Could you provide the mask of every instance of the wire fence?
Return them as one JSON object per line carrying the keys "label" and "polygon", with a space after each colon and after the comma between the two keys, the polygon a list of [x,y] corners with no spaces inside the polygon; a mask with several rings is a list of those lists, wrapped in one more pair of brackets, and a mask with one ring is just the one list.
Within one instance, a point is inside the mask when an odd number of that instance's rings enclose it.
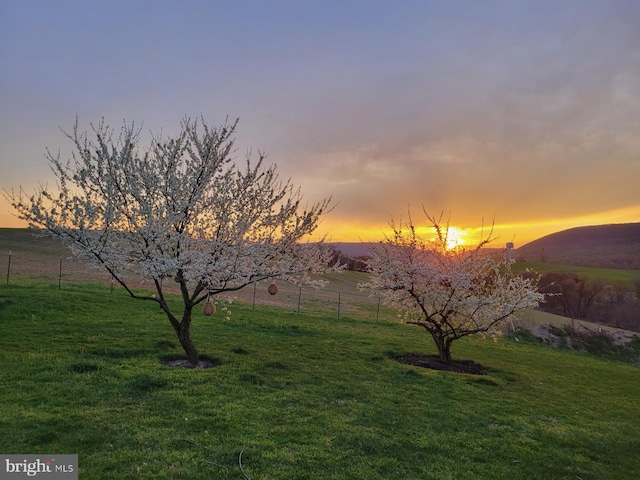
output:
{"label": "wire fence", "polygon": [[[253,307],[264,305],[282,307],[298,314],[324,314],[335,315],[337,319],[347,316],[364,316],[374,319],[395,317],[395,312],[383,306],[379,297],[372,297],[358,289],[356,284],[367,281],[367,275],[359,272],[346,271],[340,274],[331,274],[324,277],[329,283],[323,288],[301,287],[276,278],[277,293],[272,293],[271,280],[257,281],[240,290],[218,295],[217,300],[221,302],[238,301]],[[16,284],[39,283],[55,285],[62,290],[80,284],[95,284],[107,286],[111,291],[121,288],[108,272],[93,267],[73,256],[56,254],[61,252],[43,250],[31,252],[9,250],[0,254],[0,271],[4,272],[6,284]],[[155,286],[151,280],[140,277],[133,273],[127,278],[133,288],[155,290]],[[163,291],[168,292],[179,293],[178,285],[169,279],[165,279],[162,285]]]}
{"label": "wire fence", "polygon": [[[382,305],[380,297],[372,297],[358,289],[358,283],[366,282],[369,275],[359,272],[345,271],[341,274],[327,275],[328,285],[323,288],[300,287],[276,278],[277,294],[269,294],[270,279],[256,282],[238,291],[216,296],[219,302],[238,301],[256,308],[261,305],[285,308],[296,314],[332,315],[339,319],[345,317],[355,317],[379,320],[383,319],[397,321],[397,312]],[[93,268],[85,262],[69,255],[69,251],[57,244],[52,247],[50,243],[45,242],[35,247],[30,244],[15,250],[0,251],[0,272],[4,272],[5,284],[28,284],[39,283],[56,286],[60,289],[71,288],[79,284],[107,286],[111,292],[120,287],[107,271]],[[531,329],[539,325],[553,325],[558,326],[570,323],[571,319],[534,310],[525,310],[504,326],[504,333],[509,334],[519,327]],[[154,284],[148,279],[131,277],[131,285],[135,288],[155,290]],[[162,291],[179,293],[178,285],[169,280],[165,280]],[[589,328],[602,328],[598,324],[582,321]],[[622,329],[604,327],[616,332]]]}

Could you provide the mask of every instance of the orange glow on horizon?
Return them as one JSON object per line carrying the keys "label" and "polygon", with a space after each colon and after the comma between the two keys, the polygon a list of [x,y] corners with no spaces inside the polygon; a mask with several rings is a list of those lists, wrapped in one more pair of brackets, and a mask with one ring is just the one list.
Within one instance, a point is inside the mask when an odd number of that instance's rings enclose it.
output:
{"label": "orange glow on horizon", "polygon": [[[445,231],[444,226],[442,233],[446,238],[446,247],[449,251],[465,245],[469,243],[465,237],[469,236],[470,232],[456,226],[450,226]],[[431,240],[437,240],[437,233],[434,227],[417,227],[416,232],[424,238]]]}
{"label": "orange glow on horizon", "polygon": [[[567,218],[556,218],[509,223],[495,224],[491,232],[491,225],[477,226],[460,226],[450,227],[450,246],[457,241],[457,245],[476,245],[491,233],[492,242],[489,247],[504,247],[506,242],[515,242],[516,248],[550,234],[577,227],[599,225],[627,223],[640,223],[640,205],[621,209]],[[320,226],[317,231],[318,235],[312,236],[316,239],[323,234],[327,234],[327,242],[377,242],[383,240],[392,233],[390,226],[384,222],[374,225],[350,223],[346,221],[327,218]],[[419,233],[425,236],[433,236],[432,228],[418,228]]]}
{"label": "orange glow on horizon", "polygon": [[0,213],[0,228],[27,228],[28,226],[27,222],[19,219],[13,215],[9,214]]}
{"label": "orange glow on horizon", "polygon": [[[572,228],[584,226],[640,222],[640,205],[603,212],[566,218],[551,218],[511,223],[496,223],[493,227],[492,237],[494,241],[488,245],[495,248],[504,247],[506,242],[514,242],[517,248],[547,235]],[[316,231],[308,240],[317,241],[324,237],[327,242],[339,243],[366,242],[380,242],[393,233],[385,218],[376,224],[360,222],[328,215],[321,223]],[[452,248],[459,245],[470,246],[477,245],[482,239],[486,239],[491,231],[491,226],[458,225],[450,227],[448,244]],[[0,195],[0,228],[26,228],[28,224],[10,213],[11,208]],[[433,230],[429,227],[418,227],[418,233],[428,239],[434,236]]]}
{"label": "orange glow on horizon", "polygon": [[447,249],[452,250],[458,247],[463,246],[467,243],[464,237],[468,235],[467,231],[460,229],[456,227],[450,227],[446,233]]}

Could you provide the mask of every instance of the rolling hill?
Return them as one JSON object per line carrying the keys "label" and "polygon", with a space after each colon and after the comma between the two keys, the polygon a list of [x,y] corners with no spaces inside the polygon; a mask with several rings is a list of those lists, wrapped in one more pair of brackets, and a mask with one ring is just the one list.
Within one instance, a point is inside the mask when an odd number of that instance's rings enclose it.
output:
{"label": "rolling hill", "polygon": [[618,224],[578,227],[551,234],[531,242],[521,247],[516,250],[516,259],[520,261],[541,262],[575,266],[618,269],[640,269],[640,223],[630,223],[626,224]]}
{"label": "rolling hill", "polygon": [[[531,242],[521,247],[516,250],[516,257],[518,261],[537,262],[582,267],[586,267],[631,270],[640,270],[640,223],[629,223],[579,227],[551,234]],[[334,245],[345,255],[351,257],[357,257],[369,254],[369,249],[374,242],[334,243]]]}
{"label": "rolling hill", "polygon": [[331,244],[340,251],[344,255],[348,257],[354,258],[366,256],[370,255],[370,247],[378,243],[379,242],[335,242]]}
{"label": "rolling hill", "polygon": [[[516,259],[520,261],[537,262],[572,266],[632,270],[640,270],[640,223],[606,225],[579,227],[551,234],[526,244],[516,250]],[[56,240],[46,237],[36,239],[29,229],[8,229],[0,228],[0,252],[35,248],[41,254],[48,254],[54,257],[69,255],[69,251]],[[343,242],[332,244],[348,257],[358,257],[368,255],[370,247],[378,242]]]}

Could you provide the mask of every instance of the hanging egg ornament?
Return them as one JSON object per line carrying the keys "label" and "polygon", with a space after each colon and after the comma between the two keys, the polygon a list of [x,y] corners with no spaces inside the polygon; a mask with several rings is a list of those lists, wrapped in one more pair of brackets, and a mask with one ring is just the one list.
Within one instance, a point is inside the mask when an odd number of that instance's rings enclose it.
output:
{"label": "hanging egg ornament", "polygon": [[272,282],[269,286],[268,289],[268,293],[271,295],[276,295],[278,292],[278,286],[274,283],[276,282],[272,280]]}
{"label": "hanging egg ornament", "polygon": [[216,307],[214,303],[209,299],[208,298],[202,308],[202,311],[205,316],[212,316],[216,311]]}

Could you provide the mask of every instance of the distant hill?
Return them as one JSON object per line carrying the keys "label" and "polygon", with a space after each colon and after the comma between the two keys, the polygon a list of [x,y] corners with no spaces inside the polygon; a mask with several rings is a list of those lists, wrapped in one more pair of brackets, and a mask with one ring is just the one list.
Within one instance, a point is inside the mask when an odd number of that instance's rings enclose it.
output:
{"label": "distant hill", "polygon": [[335,242],[331,244],[338,249],[342,254],[348,257],[354,258],[366,256],[370,256],[370,247],[380,242]]}
{"label": "distant hill", "polygon": [[627,223],[573,228],[545,236],[516,249],[516,260],[538,262],[542,261],[550,263],[586,267],[620,269],[640,269],[640,223]]}

